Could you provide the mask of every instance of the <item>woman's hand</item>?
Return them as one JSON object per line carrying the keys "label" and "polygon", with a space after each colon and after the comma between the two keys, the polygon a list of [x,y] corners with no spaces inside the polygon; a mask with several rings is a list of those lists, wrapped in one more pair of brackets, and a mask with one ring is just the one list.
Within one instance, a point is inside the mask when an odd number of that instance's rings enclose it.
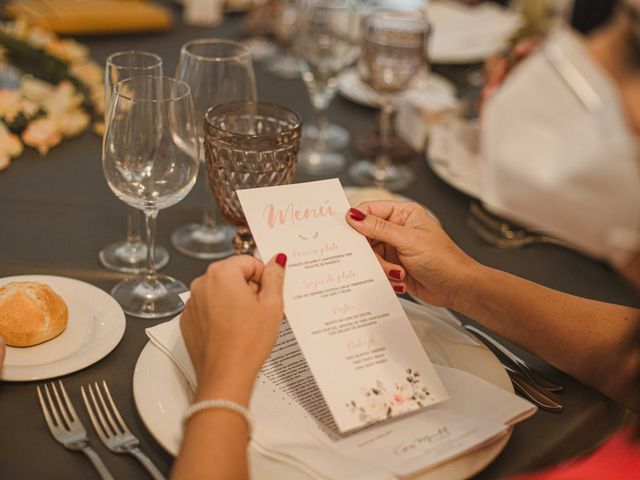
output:
{"label": "woman's hand", "polygon": [[254,380],[263,363],[270,353],[277,337],[283,315],[283,286],[286,255],[278,254],[266,266],[251,256],[238,256],[212,264],[204,275],[194,280],[191,286],[191,296],[181,317],[180,325],[184,339],[197,375],[199,397],[210,398],[217,396],[244,403],[248,402]]}
{"label": "woman's hand", "polygon": [[456,246],[437,223],[421,205],[409,202],[384,201],[380,202],[365,202],[356,209],[349,209],[347,220],[353,228],[368,238],[396,292],[403,293],[406,289],[413,295],[433,305],[448,307],[453,307],[456,299],[466,289],[472,275],[481,266]]}

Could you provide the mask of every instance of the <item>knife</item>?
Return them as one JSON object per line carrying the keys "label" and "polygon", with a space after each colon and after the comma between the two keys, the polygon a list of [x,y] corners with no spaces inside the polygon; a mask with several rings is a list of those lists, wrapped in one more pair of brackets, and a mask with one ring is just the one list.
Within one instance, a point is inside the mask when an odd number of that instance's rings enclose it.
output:
{"label": "knife", "polygon": [[563,390],[563,386],[555,381],[545,377],[541,374],[534,370],[522,359],[509,350],[496,340],[481,330],[471,325],[463,325],[463,328],[472,333],[482,341],[496,354],[503,360],[508,361],[509,365],[527,378],[533,384],[545,390],[552,392],[559,392]]}
{"label": "knife", "polygon": [[538,388],[534,385],[525,377],[521,374],[508,366],[504,365],[504,367],[508,374],[515,388],[520,394],[520,395],[529,400],[543,410],[553,413],[559,413],[563,410],[564,406],[560,401],[557,396],[550,392]]}

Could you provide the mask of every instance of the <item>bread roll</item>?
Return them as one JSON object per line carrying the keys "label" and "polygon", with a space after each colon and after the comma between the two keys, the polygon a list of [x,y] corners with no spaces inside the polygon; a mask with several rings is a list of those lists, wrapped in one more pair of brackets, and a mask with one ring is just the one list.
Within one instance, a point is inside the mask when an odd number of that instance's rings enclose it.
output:
{"label": "bread roll", "polygon": [[26,347],[36,345],[49,340],[59,335],[66,328],[68,320],[68,309],[62,298],[47,285],[33,282],[10,282],[0,288],[0,336],[4,337],[7,345],[17,347]]}

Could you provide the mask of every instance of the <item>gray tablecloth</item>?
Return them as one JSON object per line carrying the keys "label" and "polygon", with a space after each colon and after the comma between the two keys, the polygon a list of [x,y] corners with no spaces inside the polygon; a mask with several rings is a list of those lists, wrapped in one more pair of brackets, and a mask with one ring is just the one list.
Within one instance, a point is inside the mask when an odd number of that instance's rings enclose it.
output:
{"label": "gray tablecloth", "polygon": [[[87,133],[77,138],[64,142],[43,159],[30,149],[6,171],[0,174],[0,276],[41,273],[67,276],[86,281],[108,291],[121,277],[99,267],[96,255],[99,249],[123,236],[125,224],[125,207],[109,190],[104,180],[100,163],[101,141],[93,133]],[[409,163],[416,173],[416,182],[404,194],[427,205],[437,214],[446,230],[463,249],[484,263],[570,293],[606,301],[634,305],[637,299],[606,266],[556,246],[538,245],[515,251],[500,251],[481,242],[466,226],[469,199],[443,183],[430,171],[420,154]],[[610,401],[589,388],[558,372],[554,372],[567,387],[561,398],[567,403],[564,412],[558,415],[541,412],[517,427],[506,449],[478,478],[499,478],[545,465],[592,447],[619,425],[623,412]],[[0,479],[29,479],[42,478],[85,479],[96,475],[86,459],[57,445],[50,436],[37,404],[34,383],[0,383]],[[162,470],[168,473],[173,460],[150,436],[137,413],[132,393],[132,376],[136,361],[146,341],[144,329],[159,322],[128,318],[126,334],[116,349],[101,361],[64,379],[73,400],[81,407],[79,386],[97,380],[107,380],[128,424],[141,441],[143,449]],[[171,33],[96,38],[85,40],[96,59],[103,62],[107,55],[116,51],[138,49],[158,52],[164,59],[166,72],[173,73],[181,44],[190,39],[209,36],[240,37],[239,18],[232,16],[216,30],[183,26],[179,22]],[[259,95],[261,99],[291,107],[309,121],[311,110],[306,90],[300,80],[284,80],[266,74],[258,67]],[[170,232],[185,223],[199,218],[203,186],[200,182],[183,202],[159,214],[158,241],[168,247]],[[374,126],[375,112],[338,98],[330,108],[330,118],[355,133]],[[132,458],[110,455],[91,431],[93,444],[117,478],[146,478],[145,474]],[[186,257],[171,249],[171,262],[164,271],[188,283],[205,270],[207,263]],[[341,180],[347,186],[351,180],[343,173]],[[311,180],[298,175],[296,181]]]}

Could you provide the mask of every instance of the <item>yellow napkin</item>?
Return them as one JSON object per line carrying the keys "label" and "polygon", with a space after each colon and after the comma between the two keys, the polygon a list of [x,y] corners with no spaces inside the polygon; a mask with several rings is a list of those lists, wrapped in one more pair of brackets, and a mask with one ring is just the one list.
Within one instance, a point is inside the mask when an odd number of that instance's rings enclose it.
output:
{"label": "yellow napkin", "polygon": [[170,29],[172,22],[172,15],[168,10],[152,3],[141,0],[22,0],[9,3],[5,8],[5,12],[11,17],[25,19],[28,23],[48,29],[61,34],[85,35],[128,32],[156,31]]}

